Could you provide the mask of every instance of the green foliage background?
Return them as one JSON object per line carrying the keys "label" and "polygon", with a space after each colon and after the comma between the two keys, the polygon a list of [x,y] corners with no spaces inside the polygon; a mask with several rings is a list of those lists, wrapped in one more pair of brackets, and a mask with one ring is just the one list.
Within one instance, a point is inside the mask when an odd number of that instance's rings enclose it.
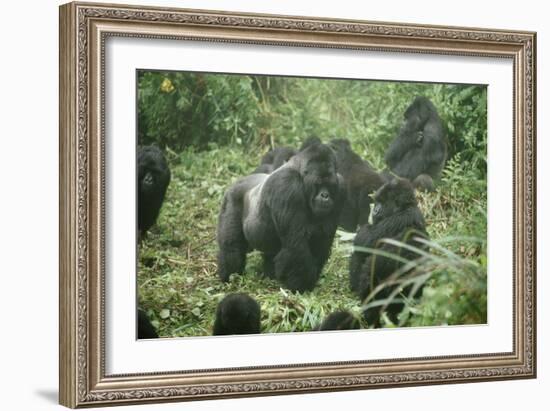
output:
{"label": "green foliage background", "polygon": [[244,276],[233,276],[229,284],[221,284],[216,275],[216,257],[215,230],[218,210],[224,190],[238,178],[251,172],[268,149],[280,145],[299,146],[306,136],[316,135],[325,140],[335,137],[349,138],[355,151],[378,169],[384,168],[383,157],[386,148],[401,124],[403,112],[416,95],[425,95],[436,105],[445,124],[450,156],[436,193],[419,194],[420,206],[426,217],[429,232],[436,245],[433,257],[416,268],[426,283],[421,301],[409,300],[401,318],[401,326],[486,323],[486,198],[487,95],[485,86],[255,76],[141,71],[138,77],[138,144],[156,144],[165,149],[172,171],[172,180],[157,225],[139,247],[138,284],[139,303],[148,313],[162,336],[210,335],[216,303],[228,292],[244,291],[256,298],[262,306],[262,328],[264,332],[308,331],[335,309],[347,309],[360,314],[360,302],[348,289],[348,261],[353,235],[339,232],[329,261],[315,290],[309,293],[291,293],[257,274],[261,269],[260,256],[251,253]]}

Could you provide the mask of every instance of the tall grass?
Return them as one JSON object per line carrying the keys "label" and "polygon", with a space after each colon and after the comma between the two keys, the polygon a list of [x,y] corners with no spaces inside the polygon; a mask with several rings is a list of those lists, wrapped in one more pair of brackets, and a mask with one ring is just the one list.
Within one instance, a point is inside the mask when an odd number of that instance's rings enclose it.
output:
{"label": "tall grass", "polygon": [[[401,267],[378,284],[371,283],[370,292],[363,301],[361,310],[377,308],[382,314],[387,307],[393,304],[403,304],[404,308],[398,316],[399,320],[398,324],[393,324],[387,316],[383,317],[385,326],[426,325],[445,325],[471,323],[487,323],[487,308],[486,293],[487,282],[486,259],[482,257],[478,260],[464,257],[446,248],[447,244],[469,244],[480,247],[486,251],[486,240],[472,237],[451,237],[441,238],[436,241],[416,237],[415,241],[423,245],[423,248],[391,239],[385,239],[380,242],[411,251],[416,257],[408,260],[398,255],[371,248],[357,247],[356,251],[392,259],[401,263]],[[426,298],[416,300],[417,293],[423,290],[426,292]],[[384,290],[391,290],[387,296],[379,297]],[[464,294],[472,296],[468,299],[463,299]],[[445,300],[445,304],[441,304],[440,298]],[[436,304],[433,299],[438,299]]]}

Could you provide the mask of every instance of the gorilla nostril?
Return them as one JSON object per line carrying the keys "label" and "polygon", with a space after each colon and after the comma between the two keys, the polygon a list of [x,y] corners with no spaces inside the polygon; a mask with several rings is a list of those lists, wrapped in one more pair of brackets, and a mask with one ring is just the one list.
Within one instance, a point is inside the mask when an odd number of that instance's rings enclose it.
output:
{"label": "gorilla nostril", "polygon": [[322,193],[321,191],[321,195],[320,193],[322,199],[324,200],[328,200],[329,198],[330,197],[328,192],[324,191]]}

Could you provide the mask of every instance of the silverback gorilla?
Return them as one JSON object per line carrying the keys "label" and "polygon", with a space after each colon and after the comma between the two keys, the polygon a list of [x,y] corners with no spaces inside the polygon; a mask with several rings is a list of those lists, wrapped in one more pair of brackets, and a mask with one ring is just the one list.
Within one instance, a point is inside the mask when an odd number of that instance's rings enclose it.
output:
{"label": "silverback gorilla", "polygon": [[439,179],[442,170],[447,156],[447,149],[442,122],[433,103],[425,97],[418,96],[406,110],[404,116],[404,122],[397,136],[391,144],[385,155],[385,161],[392,172],[401,177],[409,179],[416,188],[430,191],[434,189],[433,179]]}
{"label": "silverback gorilla", "polygon": [[219,216],[217,231],[217,240],[219,248],[218,261],[218,275],[222,281],[228,281],[230,274],[244,272],[247,252],[255,249],[262,252],[264,275],[275,278],[290,290],[302,292],[313,289],[328,258],[337,226],[343,195],[342,184],[336,172],[334,152],[327,145],[315,143],[296,154],[285,164],[271,174],[253,174],[238,181],[226,191]]}
{"label": "silverback gorilla", "polygon": [[[350,262],[350,285],[363,301],[372,290],[397,270],[404,265],[403,260],[407,261],[417,258],[418,254],[411,250],[381,241],[385,239],[391,239],[406,243],[421,249],[427,249],[425,245],[414,239],[418,237],[428,239],[424,218],[418,207],[413,187],[409,180],[396,178],[381,187],[374,195],[375,205],[372,212],[372,224],[367,224],[361,227],[354,241],[354,250]],[[369,325],[378,325],[380,307],[367,310],[365,316]],[[391,320],[395,321],[397,314],[403,309],[403,304],[393,304],[385,309]],[[386,299],[395,288],[387,286],[377,294],[377,299]],[[376,254],[360,248],[378,249],[383,252],[398,256],[400,260],[384,255]]]}
{"label": "silverback gorilla", "polygon": [[371,199],[370,195],[380,187],[384,183],[384,179],[373,169],[371,165],[352,150],[349,140],[345,139],[332,139],[329,144],[336,154],[337,170],[342,177],[345,185],[346,199],[340,217],[339,224],[345,231],[355,232],[358,225],[361,226],[367,223],[370,212]]}
{"label": "silverback gorilla", "polygon": [[161,208],[171,176],[170,170],[162,152],[157,146],[144,146],[138,148],[137,164],[138,168],[138,231],[143,234],[155,223]]}
{"label": "silverback gorilla", "polygon": [[284,164],[293,156],[297,153],[297,150],[291,147],[275,147],[264,155],[261,160],[261,164],[254,170],[254,173],[264,173],[269,174],[280,167]]}

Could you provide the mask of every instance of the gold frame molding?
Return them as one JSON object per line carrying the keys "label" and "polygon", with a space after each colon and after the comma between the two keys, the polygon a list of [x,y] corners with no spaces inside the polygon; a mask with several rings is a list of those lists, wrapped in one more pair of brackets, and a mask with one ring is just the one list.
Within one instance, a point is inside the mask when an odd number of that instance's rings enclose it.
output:
{"label": "gold frame molding", "polygon": [[[86,3],[70,3],[60,7],[60,323],[60,404],[74,408],[79,407],[179,400],[190,400],[449,383],[528,378],[536,377],[536,196],[536,33],[529,32],[295,17]],[[294,365],[114,376],[105,374],[103,297],[104,291],[104,111],[104,41],[111,36],[118,36],[279,45],[495,57],[512,59],[514,67],[514,165],[513,205],[514,221],[514,303],[513,352],[478,355]]]}

